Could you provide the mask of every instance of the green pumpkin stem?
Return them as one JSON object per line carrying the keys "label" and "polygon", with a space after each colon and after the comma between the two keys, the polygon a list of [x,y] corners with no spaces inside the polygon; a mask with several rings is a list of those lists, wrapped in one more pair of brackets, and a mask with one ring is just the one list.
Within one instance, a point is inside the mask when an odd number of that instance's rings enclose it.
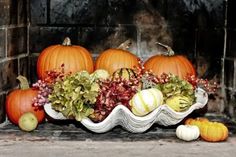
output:
{"label": "green pumpkin stem", "polygon": [[173,56],[175,54],[171,47],[167,45],[163,44],[159,42],[156,42],[157,44],[167,49],[167,55],[169,56]]}
{"label": "green pumpkin stem", "polygon": [[63,42],[62,45],[65,46],[71,46],[71,41],[69,37],[66,37]]}
{"label": "green pumpkin stem", "polygon": [[27,78],[21,75],[20,74],[17,78],[18,81],[19,79],[20,85],[20,89],[29,89],[30,88],[29,85]]}
{"label": "green pumpkin stem", "polygon": [[129,39],[119,45],[117,48],[118,49],[126,50],[130,47],[132,43],[131,39]]}

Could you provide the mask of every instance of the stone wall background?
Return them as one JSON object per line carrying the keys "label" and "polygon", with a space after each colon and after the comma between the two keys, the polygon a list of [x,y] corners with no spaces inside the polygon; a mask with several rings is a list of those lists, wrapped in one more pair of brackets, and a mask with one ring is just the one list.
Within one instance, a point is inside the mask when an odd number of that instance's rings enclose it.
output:
{"label": "stone wall background", "polygon": [[30,69],[28,57],[29,56],[28,45],[28,15],[28,6],[29,2],[26,0],[0,0],[0,59],[0,122],[5,121],[5,110],[4,106],[7,93],[11,90],[15,88],[17,85],[16,77],[20,74],[25,76],[29,78],[29,69]]}
{"label": "stone wall background", "polygon": [[134,0],[29,0],[0,0],[0,7],[3,12],[0,16],[0,57],[0,113],[1,117],[0,121],[4,121],[4,103],[7,92],[16,87],[17,83],[15,79],[18,74],[26,75],[33,82],[37,81],[36,70],[36,65],[37,57],[41,51],[49,45],[61,43],[66,36],[70,37],[73,44],[78,44],[85,47],[92,53],[95,59],[103,50],[112,47],[116,47],[125,40],[131,39],[133,43],[129,50],[141,57],[144,60],[155,54],[164,52],[163,50],[154,43],[157,41],[170,45],[177,54],[186,55],[194,64],[197,70],[199,77],[217,81],[221,86],[217,96],[211,98],[208,104],[208,112],[226,113],[232,117],[236,117],[236,32],[236,21],[233,19],[236,14],[236,2],[232,0]]}

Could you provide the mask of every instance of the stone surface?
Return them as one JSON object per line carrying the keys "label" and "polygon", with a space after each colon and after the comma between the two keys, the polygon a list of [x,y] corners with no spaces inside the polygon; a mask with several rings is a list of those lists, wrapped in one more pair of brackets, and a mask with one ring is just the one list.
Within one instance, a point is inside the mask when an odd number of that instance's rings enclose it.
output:
{"label": "stone surface", "polygon": [[184,157],[197,157],[201,156],[216,157],[232,157],[232,155],[236,153],[235,147],[236,145],[236,137],[231,138],[226,142],[216,143],[212,143],[200,141],[189,142],[185,142],[178,140],[165,139],[148,141],[131,142],[115,141],[111,142],[107,141],[84,141],[80,142],[74,141],[43,141],[39,139],[26,140],[15,139],[12,137],[9,139],[0,141],[1,157],[7,157],[18,156],[30,157],[34,154],[34,157],[49,156],[59,156],[70,157],[74,156],[87,157],[96,157],[100,156],[105,157],[129,157],[133,156],[138,157],[150,156],[169,157],[179,156]]}
{"label": "stone surface", "polygon": [[[35,131],[28,133],[20,131],[18,127],[14,125],[10,124],[1,127],[0,132],[0,140],[9,139],[13,138],[14,139],[25,139],[32,140],[36,139],[40,140],[69,141],[154,141],[160,140],[162,139],[177,140],[175,134],[175,130],[177,126],[170,126],[166,127],[155,124],[149,129],[143,133],[131,133],[125,130],[118,126],[110,131],[101,134],[90,132],[79,123],[74,121],[57,121],[49,119],[49,122],[45,123],[39,125]],[[230,119],[224,115],[217,114],[207,114],[206,117],[213,121],[223,122],[229,129],[230,133],[229,134],[230,137],[236,136],[236,127],[235,123]]]}
{"label": "stone surface", "polygon": [[0,1],[0,8],[1,12],[0,17],[0,25],[5,25],[9,23],[9,9],[8,8],[9,4],[9,0],[3,0],[5,1]]}
{"label": "stone surface", "polygon": [[227,46],[226,56],[229,57],[236,58],[236,30],[233,30],[229,29],[228,31]]}
{"label": "stone surface", "polygon": [[226,87],[235,88],[236,88],[235,85],[236,87],[235,77],[236,73],[235,75],[236,71],[236,63],[235,63],[236,61],[232,60],[230,60],[226,59],[225,62],[225,83]]}
{"label": "stone surface", "polygon": [[30,3],[30,20],[32,25],[39,24],[46,24],[47,22],[47,18],[48,8],[47,4],[48,0],[39,0],[41,1],[35,0],[31,0]]}
{"label": "stone surface", "polygon": [[129,39],[131,39],[133,44],[129,50],[130,50],[134,53],[136,53],[137,47],[137,32],[136,27],[132,26],[121,25],[118,27],[96,27],[98,28],[90,27],[85,27],[81,28],[79,39],[79,44],[83,46],[96,56],[100,53],[107,49],[112,48],[116,48],[122,43]]}
{"label": "stone surface", "polygon": [[17,13],[18,17],[17,15],[18,19],[18,22],[16,23],[21,24],[26,24],[27,22],[27,6],[28,8],[27,0],[21,0],[19,1],[20,0],[17,1],[18,9],[17,7],[18,15]]}
{"label": "stone surface", "polygon": [[10,2],[10,12],[8,13],[10,13],[9,17],[10,19],[10,23],[8,24],[17,24],[18,16],[18,7],[17,3],[18,5],[17,0],[9,0]]}
{"label": "stone surface", "polygon": [[228,15],[227,13],[228,19],[228,28],[232,28],[235,29],[236,27],[235,14],[236,16],[236,1],[234,0],[228,0],[228,13],[227,11]]}
{"label": "stone surface", "polygon": [[8,49],[7,55],[8,57],[15,56],[22,54],[26,54],[27,52],[27,27],[20,27],[16,28],[9,28],[7,34],[7,51]]}
{"label": "stone surface", "polygon": [[175,54],[179,54],[187,56],[191,61],[194,57],[195,53],[195,47],[196,37],[195,30],[191,29],[180,28],[176,27],[177,28],[171,28],[171,31],[173,43],[172,49],[174,50]]}
{"label": "stone surface", "polygon": [[32,27],[30,28],[29,43],[29,49],[30,53],[40,53],[42,50],[51,45],[60,44],[62,43],[66,36],[70,37],[72,44],[77,44],[78,42],[78,36],[79,32],[77,28],[78,27]]}
{"label": "stone surface", "polygon": [[37,61],[38,55],[30,55],[29,58],[29,80],[31,83],[35,83],[36,82],[38,78],[37,77]]}
{"label": "stone surface", "polygon": [[6,119],[5,114],[5,106],[6,94],[0,94],[0,123],[3,123],[5,120]]}
{"label": "stone surface", "polygon": [[6,30],[4,29],[0,29],[0,59],[6,57],[5,40],[6,42],[5,35]]}
{"label": "stone surface", "polygon": [[30,69],[29,64],[29,60],[28,62],[29,57],[23,57],[25,58],[21,58],[17,61],[19,61],[19,75],[23,75],[24,76],[28,79],[30,80],[29,75],[29,67]]}
{"label": "stone surface", "polygon": [[97,10],[96,0],[63,0],[65,1],[57,0],[51,0],[50,3],[50,23],[57,24],[86,24],[84,25],[95,24],[96,22],[96,8]]}
{"label": "stone surface", "polygon": [[167,16],[166,18],[171,27],[187,28],[191,28],[190,29],[195,27],[200,28],[206,28],[223,27],[224,25],[224,0],[210,0],[206,1],[202,0],[187,0],[189,1],[184,0],[178,1],[172,0],[168,0],[167,9]]}
{"label": "stone surface", "polygon": [[16,78],[18,75],[18,66],[17,59],[15,59],[13,60],[0,63],[0,91],[3,91],[11,89],[15,87],[16,87],[17,83]]}
{"label": "stone surface", "polygon": [[236,91],[228,90],[226,90],[226,98],[225,98],[228,104],[227,108],[228,112],[232,119],[236,120]]}

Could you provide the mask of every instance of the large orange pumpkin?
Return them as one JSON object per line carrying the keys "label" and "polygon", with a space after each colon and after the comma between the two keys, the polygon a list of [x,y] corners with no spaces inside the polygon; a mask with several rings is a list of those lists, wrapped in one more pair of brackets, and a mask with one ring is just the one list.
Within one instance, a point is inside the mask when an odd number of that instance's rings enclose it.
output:
{"label": "large orange pumpkin", "polygon": [[41,80],[45,78],[47,74],[46,72],[52,70],[60,70],[61,66],[64,65],[64,72],[66,73],[70,73],[68,72],[74,73],[83,70],[89,71],[87,72],[92,73],[94,69],[94,66],[92,57],[88,50],[80,46],[75,45],[71,45],[71,41],[67,36],[64,41],[62,45],[54,45],[50,46],[43,50],[41,54],[39,55],[37,63],[37,72],[38,76]]}
{"label": "large orange pumpkin", "polygon": [[[123,68],[134,68],[134,66],[139,66],[139,60],[137,56],[126,50],[121,49],[124,47],[121,43],[122,46],[119,46],[119,48],[113,48],[106,50],[100,54],[96,61],[95,65],[95,69],[104,69],[108,71],[111,76],[116,70]],[[126,46],[126,43],[125,44]]]}
{"label": "large orange pumpkin", "polygon": [[171,73],[178,76],[182,79],[183,79],[188,75],[196,75],[195,69],[194,68],[191,62],[185,57],[181,55],[174,55],[174,52],[169,46],[158,43],[159,44],[163,46],[168,49],[167,55],[157,55],[153,56],[147,60],[144,64],[145,69],[147,70],[151,70],[155,75],[159,76],[163,73]]}
{"label": "large orange pumpkin", "polygon": [[33,106],[33,101],[34,97],[36,97],[38,93],[38,91],[30,88],[29,87],[28,83],[25,77],[19,76],[18,78],[20,81],[20,89],[16,89],[11,92],[7,97],[6,102],[6,113],[9,119],[12,123],[17,125],[18,123],[18,121],[23,114],[27,112],[32,112],[37,118],[39,123],[40,123],[44,120],[45,116],[45,113],[43,108],[37,107],[37,108]]}

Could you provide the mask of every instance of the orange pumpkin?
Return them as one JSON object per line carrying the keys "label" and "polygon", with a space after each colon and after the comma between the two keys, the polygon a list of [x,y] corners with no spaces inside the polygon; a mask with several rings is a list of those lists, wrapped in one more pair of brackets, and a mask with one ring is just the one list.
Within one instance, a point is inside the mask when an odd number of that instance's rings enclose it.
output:
{"label": "orange pumpkin", "polygon": [[213,142],[223,141],[223,140],[227,139],[228,135],[228,129],[223,123],[215,122],[211,122],[206,118],[201,117],[199,118],[194,119],[192,118],[188,118],[185,122],[186,125],[197,125],[200,130],[200,134],[202,139],[206,141]]}
{"label": "orange pumpkin", "polygon": [[159,44],[163,46],[168,49],[167,55],[157,55],[153,56],[147,60],[144,64],[145,69],[147,70],[151,70],[155,75],[159,76],[163,73],[167,73],[167,74],[171,73],[178,76],[182,79],[183,79],[188,75],[196,75],[195,69],[194,68],[191,62],[185,57],[181,55],[174,55],[174,52],[169,46],[158,43]]}
{"label": "orange pumpkin", "polygon": [[121,49],[126,45],[126,43],[122,43],[125,45],[122,45],[115,49],[116,48],[113,48],[106,50],[100,54],[96,61],[95,65],[95,69],[104,69],[108,71],[111,76],[116,70],[123,68],[134,68],[134,66],[139,66],[139,60],[137,56],[126,50]]}
{"label": "orange pumpkin", "polygon": [[67,36],[64,41],[62,45],[54,45],[50,46],[43,50],[41,54],[39,55],[37,63],[37,72],[38,76],[41,80],[45,78],[47,74],[46,72],[52,70],[58,70],[60,69],[63,64],[64,66],[64,71],[65,73],[69,73],[69,72],[73,73],[84,70],[89,71],[87,72],[92,73],[94,69],[94,66],[92,57],[88,50],[80,46],[75,45],[71,45],[71,41]]}
{"label": "orange pumpkin", "polygon": [[210,121],[206,118],[202,117],[199,117],[195,119],[191,118],[186,119],[185,123],[184,121],[185,125],[191,125],[197,122],[208,122]]}
{"label": "orange pumpkin", "polygon": [[29,86],[26,78],[22,76],[17,77],[20,81],[20,89],[16,89],[9,94],[6,99],[6,113],[9,119],[12,123],[17,125],[18,123],[18,121],[23,114],[27,112],[32,112],[37,118],[39,123],[40,123],[44,120],[45,116],[45,113],[43,108],[37,107],[37,108],[33,106],[33,101],[34,97],[36,97],[39,91],[29,88]]}
{"label": "orange pumpkin", "polygon": [[203,123],[205,124],[201,126],[201,138],[206,141],[213,142],[223,141],[227,139],[228,135],[228,129],[224,124],[217,122],[205,122],[207,123]]}

